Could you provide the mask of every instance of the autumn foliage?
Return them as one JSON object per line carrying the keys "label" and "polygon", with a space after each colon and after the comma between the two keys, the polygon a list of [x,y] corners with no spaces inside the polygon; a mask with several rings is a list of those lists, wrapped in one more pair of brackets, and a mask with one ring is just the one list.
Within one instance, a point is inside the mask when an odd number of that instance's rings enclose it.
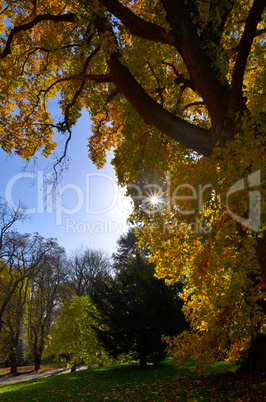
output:
{"label": "autumn foliage", "polygon": [[[159,211],[145,211],[137,197],[134,218],[143,224],[141,243],[150,245],[158,275],[171,283],[186,278],[185,301],[185,314],[191,320],[192,330],[169,342],[172,353],[178,345],[180,358],[192,357],[199,366],[216,358],[238,358],[244,350],[250,349],[254,355],[252,367],[259,370],[265,365],[266,356],[259,353],[265,337],[265,285],[266,269],[265,248],[265,105],[264,98],[265,71],[264,0],[219,1],[151,0],[140,1],[96,0],[77,0],[55,1],[35,1],[1,2],[0,101],[0,145],[7,152],[13,151],[28,161],[39,148],[46,157],[55,149],[53,135],[55,131],[66,135],[66,149],[71,137],[71,129],[85,108],[91,114],[93,135],[89,138],[89,155],[99,168],[103,166],[107,150],[114,149],[114,164],[120,184],[127,185],[129,194],[134,197],[137,184],[142,190],[149,183],[159,186],[163,202]],[[259,224],[252,229],[247,221],[249,192],[239,191],[248,185],[249,176],[256,173],[260,196],[251,206],[255,211],[253,217]],[[53,116],[49,108],[49,99],[57,97],[62,113],[61,117]],[[246,185],[229,199],[228,190],[241,179]],[[177,199],[177,186],[187,183],[182,195],[191,198]],[[188,191],[199,186],[206,191],[195,194]],[[206,230],[193,230],[198,221]],[[239,223],[234,216],[243,218]]]}

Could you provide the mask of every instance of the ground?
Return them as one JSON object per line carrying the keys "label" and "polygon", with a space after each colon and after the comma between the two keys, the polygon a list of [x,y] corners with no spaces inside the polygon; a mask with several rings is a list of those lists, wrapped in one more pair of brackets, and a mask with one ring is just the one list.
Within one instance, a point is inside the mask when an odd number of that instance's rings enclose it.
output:
{"label": "ground", "polygon": [[64,401],[79,402],[89,401],[94,402],[107,400],[112,401],[137,402],[137,401],[168,402],[178,401],[191,402],[205,401],[216,402],[266,402],[266,375],[254,376],[237,374],[234,365],[222,362],[217,363],[212,369],[200,375],[192,373],[188,370],[176,370],[170,362],[164,362],[154,366],[149,364],[145,369],[133,364],[127,365],[85,370],[73,373],[40,378],[34,380],[0,386],[0,396],[1,402],[29,402],[34,401],[41,402]]}

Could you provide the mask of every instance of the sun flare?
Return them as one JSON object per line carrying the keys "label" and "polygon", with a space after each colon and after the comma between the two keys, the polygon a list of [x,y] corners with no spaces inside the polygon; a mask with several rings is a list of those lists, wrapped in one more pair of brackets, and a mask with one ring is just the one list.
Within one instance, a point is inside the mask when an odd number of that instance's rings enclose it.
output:
{"label": "sun flare", "polygon": [[158,192],[150,192],[147,197],[146,196],[144,201],[148,210],[153,210],[151,211],[160,210],[164,203],[164,201],[161,192],[157,191]]}
{"label": "sun flare", "polygon": [[153,205],[158,205],[160,202],[160,198],[156,195],[154,195],[150,197],[150,203]]}

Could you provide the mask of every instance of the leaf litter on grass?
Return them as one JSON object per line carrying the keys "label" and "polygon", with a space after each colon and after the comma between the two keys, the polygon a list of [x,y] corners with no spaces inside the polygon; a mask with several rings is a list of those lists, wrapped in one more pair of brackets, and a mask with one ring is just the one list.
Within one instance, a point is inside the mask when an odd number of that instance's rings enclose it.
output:
{"label": "leaf litter on grass", "polygon": [[43,379],[27,385],[20,383],[20,387],[9,387],[13,392],[1,393],[1,401],[27,401],[50,402],[69,401],[73,402],[90,401],[94,402],[107,400],[129,402],[143,401],[164,402],[184,401],[195,402],[203,401],[218,402],[227,401],[238,402],[266,402],[266,376],[240,376],[233,372],[213,373],[199,375],[181,372],[170,367],[157,365],[144,370],[134,367],[125,367],[121,370],[112,368],[85,372]]}

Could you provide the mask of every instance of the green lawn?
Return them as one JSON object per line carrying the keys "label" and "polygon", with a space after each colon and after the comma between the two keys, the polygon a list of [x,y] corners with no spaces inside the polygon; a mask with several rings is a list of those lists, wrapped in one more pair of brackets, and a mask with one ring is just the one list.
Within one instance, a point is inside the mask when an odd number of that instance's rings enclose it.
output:
{"label": "green lawn", "polygon": [[261,377],[241,376],[235,375],[233,365],[219,362],[211,371],[202,375],[194,375],[184,370],[177,371],[170,363],[160,363],[159,365],[143,368],[133,365],[118,366],[101,369],[94,369],[59,375],[53,377],[43,378],[30,382],[22,382],[0,387],[0,401],[39,401],[75,401],[79,402],[86,401],[135,401],[213,401],[248,401],[261,402],[266,400],[266,378]]}

